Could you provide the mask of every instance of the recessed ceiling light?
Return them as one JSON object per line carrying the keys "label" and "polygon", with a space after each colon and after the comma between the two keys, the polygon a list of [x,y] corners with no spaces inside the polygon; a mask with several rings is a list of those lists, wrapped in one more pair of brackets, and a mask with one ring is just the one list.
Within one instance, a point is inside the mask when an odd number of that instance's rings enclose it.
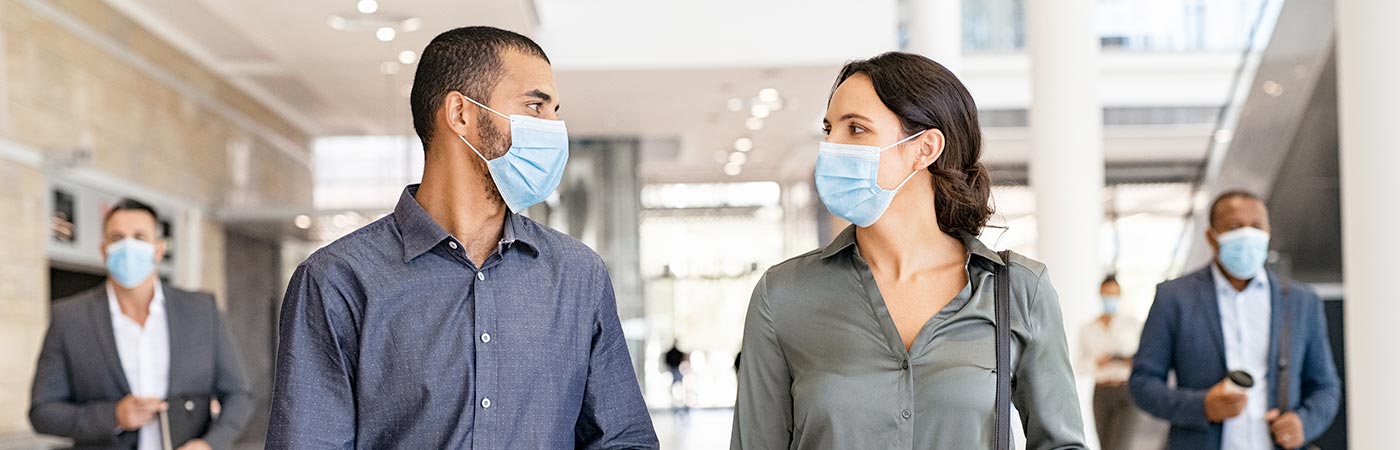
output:
{"label": "recessed ceiling light", "polygon": [[405,32],[412,32],[417,31],[421,28],[422,24],[422,20],[417,17],[410,17],[401,21],[401,29]]}
{"label": "recessed ceiling light", "polygon": [[760,119],[768,117],[771,111],[766,104],[759,104],[753,106],[750,110],[751,115],[756,118],[760,118]]}
{"label": "recessed ceiling light", "polygon": [[372,14],[378,11],[379,6],[377,0],[360,0],[357,4],[358,11],[364,14]]}
{"label": "recessed ceiling light", "polygon": [[1267,80],[1262,83],[1262,90],[1268,95],[1275,97],[1281,96],[1284,90],[1283,85],[1273,80]]}
{"label": "recessed ceiling light", "polygon": [[738,152],[733,152],[728,155],[728,164],[734,164],[741,165],[746,163],[748,159],[746,153]]}
{"label": "recessed ceiling light", "polygon": [[765,88],[759,91],[759,99],[764,102],[773,102],[779,100],[779,94],[777,90],[773,88]]}
{"label": "recessed ceiling light", "polygon": [[736,176],[742,173],[742,165],[730,163],[725,165],[723,169],[725,174],[729,176]]}
{"label": "recessed ceiling light", "polygon": [[348,21],[344,18],[340,16],[336,15],[332,15],[328,17],[327,22],[330,27],[338,31],[345,30],[348,25]]}
{"label": "recessed ceiling light", "polygon": [[377,39],[383,42],[389,42],[394,40],[397,33],[395,29],[391,27],[381,27],[377,29],[375,34]]}
{"label": "recessed ceiling light", "polygon": [[294,218],[294,224],[297,228],[305,230],[311,228],[312,220],[309,216],[305,215],[299,215]]}
{"label": "recessed ceiling light", "polygon": [[757,131],[762,129],[764,125],[764,121],[762,118],[754,117],[750,117],[745,121],[746,128],[752,131]]}
{"label": "recessed ceiling light", "polygon": [[745,137],[736,139],[734,145],[734,149],[740,152],[747,152],[753,149],[754,144],[750,138]]}
{"label": "recessed ceiling light", "polygon": [[398,61],[403,64],[407,65],[415,62],[417,56],[415,52],[411,50],[405,50],[400,52],[398,56]]}

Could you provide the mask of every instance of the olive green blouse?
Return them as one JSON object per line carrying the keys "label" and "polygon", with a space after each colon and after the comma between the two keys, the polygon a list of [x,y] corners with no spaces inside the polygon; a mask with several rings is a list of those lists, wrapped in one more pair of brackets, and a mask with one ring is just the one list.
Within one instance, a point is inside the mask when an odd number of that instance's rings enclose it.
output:
{"label": "olive green blouse", "polygon": [[[754,290],[745,325],[731,449],[875,449],[962,450],[991,448],[994,430],[995,354],[993,299],[995,267],[1007,262],[971,235],[960,236],[967,250],[967,284],[952,301],[926,323],[907,352],[871,273],[855,244],[855,227],[849,227],[828,246],[769,268]],[[1057,296],[1041,263],[1014,254],[1010,259],[1013,402],[1023,424],[1029,450],[1085,448],[1082,422]]]}

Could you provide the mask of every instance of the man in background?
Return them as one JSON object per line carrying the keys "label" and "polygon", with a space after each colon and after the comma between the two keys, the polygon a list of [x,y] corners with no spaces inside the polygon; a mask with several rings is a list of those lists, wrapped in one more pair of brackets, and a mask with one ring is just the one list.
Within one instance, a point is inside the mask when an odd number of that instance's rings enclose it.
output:
{"label": "man in background", "polygon": [[[1130,382],[1133,397],[1141,408],[1172,423],[1168,447],[1173,450],[1263,450],[1300,448],[1326,431],[1336,414],[1340,398],[1340,382],[1332,358],[1322,303],[1308,286],[1287,280],[1263,266],[1268,256],[1270,222],[1264,201],[1252,193],[1236,191],[1220,195],[1211,206],[1206,238],[1215,252],[1210,266],[1158,286],[1156,298],[1145,323]],[[1166,384],[1170,372],[1176,374],[1175,388]]]}
{"label": "man in background", "polygon": [[[105,214],[102,252],[109,276],[102,286],[55,302],[35,374],[29,417],[36,432],[73,439],[78,449],[115,449],[164,450],[162,434],[167,433],[178,450],[230,449],[252,415],[252,398],[234,345],[212,295],[185,291],[162,284],[155,269],[164,256],[166,245],[155,209],[130,199],[118,202]],[[162,430],[158,415],[168,413],[169,430]],[[217,400],[221,410],[215,419],[210,403]]]}

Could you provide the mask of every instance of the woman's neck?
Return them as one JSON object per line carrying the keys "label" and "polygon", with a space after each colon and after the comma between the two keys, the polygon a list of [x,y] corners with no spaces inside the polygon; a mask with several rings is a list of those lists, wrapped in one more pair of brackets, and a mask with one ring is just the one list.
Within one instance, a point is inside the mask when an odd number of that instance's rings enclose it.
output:
{"label": "woman's neck", "polygon": [[930,176],[926,171],[915,176],[895,197],[886,213],[873,226],[856,229],[857,246],[862,256],[871,266],[889,271],[900,279],[923,270],[953,264],[962,265],[965,260],[966,249],[961,240],[942,231],[938,222]]}

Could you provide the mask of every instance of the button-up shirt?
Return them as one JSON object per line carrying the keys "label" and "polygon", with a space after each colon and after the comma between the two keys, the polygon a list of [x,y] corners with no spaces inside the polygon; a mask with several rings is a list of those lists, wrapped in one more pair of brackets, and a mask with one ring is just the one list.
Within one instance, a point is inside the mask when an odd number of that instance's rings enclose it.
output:
{"label": "button-up shirt", "polygon": [[745,324],[732,449],[804,449],[958,450],[990,448],[994,432],[995,366],[994,273],[998,265],[1010,264],[1012,357],[1014,388],[1012,400],[1027,427],[1027,447],[1032,450],[1084,448],[1081,416],[1057,297],[1042,264],[1014,255],[1008,263],[969,234],[960,236],[966,249],[967,285],[923,326],[907,351],[869,267],[855,243],[855,227],[849,227],[826,249],[810,252],[768,269],[755,289]]}
{"label": "button-up shirt", "polygon": [[1131,374],[1131,361],[1111,360],[1101,367],[1097,363],[1101,357],[1130,358],[1136,353],[1142,328],[1141,323],[1120,313],[1111,314],[1107,325],[1097,318],[1084,326],[1081,331],[1080,339],[1082,366],[1088,368],[1093,375],[1096,383],[1103,384],[1119,384],[1128,382]]}
{"label": "button-up shirt", "polygon": [[[111,284],[106,285],[108,304],[111,316],[115,342],[123,371],[133,396],[166,399],[169,382],[170,357],[169,334],[163,290],[158,280],[155,285],[153,298],[148,306],[149,310],[144,325],[123,314]],[[138,450],[162,450],[162,439],[158,421],[153,419],[144,424],[138,431]]]}
{"label": "button-up shirt", "polygon": [[508,212],[499,246],[479,268],[469,259],[464,245],[440,227],[415,200],[416,185],[406,188],[393,213],[317,251],[296,269],[283,304],[268,448],[467,449],[658,448],[617,315],[613,289],[601,257],[575,239]]}
{"label": "button-up shirt", "polygon": [[1265,417],[1268,407],[1268,356],[1271,337],[1271,292],[1267,272],[1262,269],[1250,280],[1243,291],[1236,290],[1218,267],[1212,263],[1211,267],[1216,290],[1226,357],[1226,366],[1230,371],[1243,370],[1251,375],[1255,384],[1247,393],[1248,401],[1244,410],[1240,415],[1225,421],[1223,425],[1222,450],[1268,450],[1273,448],[1273,440]]}

